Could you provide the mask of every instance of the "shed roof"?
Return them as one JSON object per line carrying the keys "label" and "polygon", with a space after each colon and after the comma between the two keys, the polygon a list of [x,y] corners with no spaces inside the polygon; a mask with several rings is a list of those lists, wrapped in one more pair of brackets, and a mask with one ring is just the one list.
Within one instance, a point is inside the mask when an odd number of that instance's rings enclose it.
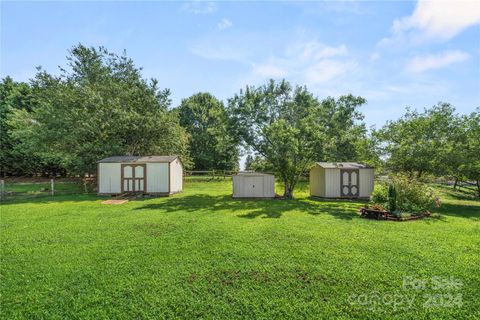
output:
{"label": "shed roof", "polygon": [[265,173],[250,171],[241,171],[236,174],[236,175],[243,176],[273,176],[273,174]]}
{"label": "shed roof", "polygon": [[358,169],[373,168],[373,167],[363,164],[355,162],[316,162],[316,166],[317,165],[323,168],[332,169],[336,168],[345,169]]}
{"label": "shed roof", "polygon": [[108,157],[97,162],[100,163],[139,163],[160,162],[171,162],[178,158],[178,156],[114,156],[112,157]]}

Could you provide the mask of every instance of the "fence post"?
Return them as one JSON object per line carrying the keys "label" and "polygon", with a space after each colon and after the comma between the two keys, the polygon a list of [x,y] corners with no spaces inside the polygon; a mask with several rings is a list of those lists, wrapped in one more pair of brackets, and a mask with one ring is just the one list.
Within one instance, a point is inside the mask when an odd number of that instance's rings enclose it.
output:
{"label": "fence post", "polygon": [[53,197],[54,193],[54,179],[51,179],[51,194]]}
{"label": "fence post", "polygon": [[4,200],[5,192],[5,186],[3,178],[1,181],[0,179],[0,200],[4,201],[2,200]]}

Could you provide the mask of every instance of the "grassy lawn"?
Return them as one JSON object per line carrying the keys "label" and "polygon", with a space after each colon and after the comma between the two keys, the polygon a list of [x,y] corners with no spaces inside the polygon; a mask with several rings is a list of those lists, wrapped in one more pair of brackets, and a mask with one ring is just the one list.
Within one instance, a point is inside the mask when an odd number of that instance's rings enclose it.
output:
{"label": "grassy lawn", "polygon": [[[94,319],[107,318],[129,319],[136,318],[263,318],[303,318],[440,319],[480,317],[480,202],[438,186],[444,206],[435,210],[435,217],[422,221],[400,222],[373,221],[360,218],[356,215],[361,202],[343,201],[317,201],[309,199],[306,184],[296,194],[296,200],[232,200],[231,195],[231,181],[227,180],[188,181],[184,192],[168,198],[147,199],[122,205],[101,205],[101,198],[91,195],[45,197],[6,202],[1,207],[1,309],[1,318],[43,318],[47,319],[86,318]],[[456,287],[435,288],[431,278],[445,282],[449,279],[458,282]],[[403,288],[404,277],[424,281],[425,286]]]}

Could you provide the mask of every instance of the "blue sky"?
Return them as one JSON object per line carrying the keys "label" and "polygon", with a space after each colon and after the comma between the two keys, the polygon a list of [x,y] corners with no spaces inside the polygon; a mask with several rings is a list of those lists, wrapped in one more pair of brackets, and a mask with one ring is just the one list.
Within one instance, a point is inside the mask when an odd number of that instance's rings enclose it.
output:
{"label": "blue sky", "polygon": [[36,66],[40,65],[50,72],[57,73],[59,65],[65,65],[67,50],[77,43],[93,46],[102,45],[119,54],[124,48],[137,65],[143,67],[143,76],[158,78],[161,87],[171,88],[174,106],[182,99],[200,91],[208,91],[225,100],[247,84],[259,85],[269,78],[285,78],[293,83],[305,85],[319,98],[351,93],[365,97],[369,103],[362,108],[367,125],[382,126],[388,119],[395,119],[403,114],[406,106],[420,109],[431,106],[440,101],[450,102],[462,113],[473,112],[480,102],[480,2],[473,1],[459,2],[375,2],[342,1],[338,2],[1,2],[1,77],[9,75],[18,81],[26,81],[34,75]]}

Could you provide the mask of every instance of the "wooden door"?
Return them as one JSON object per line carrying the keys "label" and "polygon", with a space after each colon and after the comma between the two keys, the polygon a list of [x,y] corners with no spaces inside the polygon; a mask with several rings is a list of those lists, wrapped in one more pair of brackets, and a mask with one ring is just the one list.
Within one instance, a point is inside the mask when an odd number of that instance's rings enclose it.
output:
{"label": "wooden door", "polygon": [[146,164],[123,164],[121,167],[122,192],[144,192],[146,183]]}
{"label": "wooden door", "polygon": [[340,191],[341,197],[358,197],[359,195],[359,170],[352,169],[354,170],[341,170],[340,173],[340,185],[341,189]]}

